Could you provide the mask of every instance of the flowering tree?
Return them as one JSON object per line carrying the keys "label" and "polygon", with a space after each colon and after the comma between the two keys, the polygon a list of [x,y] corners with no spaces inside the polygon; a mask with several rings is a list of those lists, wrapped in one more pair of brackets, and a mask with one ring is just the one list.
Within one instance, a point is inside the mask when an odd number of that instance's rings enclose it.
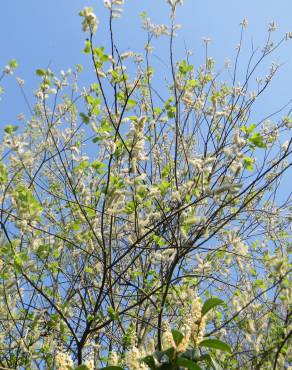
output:
{"label": "flowering tree", "polygon": [[[292,37],[289,33],[277,43],[272,42],[273,22],[268,29],[268,40],[261,52],[252,52],[242,83],[238,83],[238,58],[247,21],[241,23],[241,38],[234,67],[226,66],[228,78],[224,81],[208,53],[209,40],[205,39],[206,60],[201,67],[194,69],[189,52],[183,60],[175,61],[175,13],[182,0],[168,0],[170,15],[169,25],[154,25],[145,13],[140,14],[148,40],[143,53],[121,52],[115,42],[114,20],[122,14],[123,0],[105,0],[104,5],[108,8],[111,42],[106,48],[96,46],[94,39],[99,21],[91,8],[81,10],[83,32],[87,33],[84,51],[91,58],[95,79],[90,86],[79,88],[77,82],[83,66],[57,75],[49,69],[37,69],[40,82],[31,116],[22,129],[10,124],[4,128],[0,165],[1,235],[0,269],[1,289],[0,324],[0,369],[7,369],[186,369],[287,369],[290,362],[292,289],[289,283],[291,242],[289,231],[291,220],[291,198],[284,192],[280,182],[291,165],[291,106],[286,106],[275,114],[255,121],[253,114],[258,101],[269,86],[279,66],[274,64],[263,78],[256,76],[257,66],[286,40]],[[170,72],[166,86],[157,90],[152,62],[153,41],[163,35],[168,39]],[[12,61],[3,70],[2,79],[18,66]],[[18,79],[19,87],[23,89],[24,80]]]}

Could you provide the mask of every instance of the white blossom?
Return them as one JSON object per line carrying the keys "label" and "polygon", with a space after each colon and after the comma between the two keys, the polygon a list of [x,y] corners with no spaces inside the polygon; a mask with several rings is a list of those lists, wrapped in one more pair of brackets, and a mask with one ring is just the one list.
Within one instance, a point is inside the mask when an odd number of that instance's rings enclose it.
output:
{"label": "white blossom", "polygon": [[69,353],[63,352],[65,351],[60,351],[58,350],[55,356],[55,359],[57,370],[69,370],[72,366],[73,368],[73,362]]}
{"label": "white blossom", "polygon": [[267,31],[272,32],[276,31],[278,27],[276,23],[273,21],[269,24],[268,29],[269,30]]}
{"label": "white blossom", "polygon": [[93,33],[94,34],[97,30],[99,22],[91,7],[86,7],[78,14],[83,17],[82,26],[83,31],[85,32],[89,31]]}
{"label": "white blossom", "polygon": [[243,28],[247,28],[248,26],[248,21],[245,17],[240,23],[240,24],[242,27]]}

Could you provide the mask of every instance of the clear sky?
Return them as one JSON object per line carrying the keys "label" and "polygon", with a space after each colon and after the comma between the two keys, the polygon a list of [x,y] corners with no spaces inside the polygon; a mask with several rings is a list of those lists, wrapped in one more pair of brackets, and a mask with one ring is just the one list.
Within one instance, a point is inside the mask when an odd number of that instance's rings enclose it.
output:
{"label": "clear sky", "polygon": [[[36,69],[50,67],[56,72],[80,63],[85,64],[84,83],[89,82],[89,75],[87,71],[87,57],[81,53],[85,36],[81,30],[79,12],[85,5],[93,6],[100,19],[101,26],[96,36],[96,45],[105,45],[108,36],[103,0],[1,0],[0,15],[0,40],[1,50],[0,65],[3,66],[10,59],[14,58],[20,63],[16,75],[22,77],[26,83],[25,87],[28,97],[32,99],[32,90],[37,87]],[[202,1],[192,0],[185,0],[185,5],[178,10],[178,23],[183,25],[176,42],[177,54],[183,56],[185,46],[194,51],[193,60],[199,64],[203,55],[202,37],[207,36],[211,38],[210,53],[221,68],[225,57],[233,59],[235,54],[235,47],[239,39],[239,22],[246,17],[249,23],[245,38],[246,47],[241,61],[246,62],[250,52],[251,39],[256,47],[262,46],[267,34],[266,32],[268,23],[273,20],[279,25],[279,30],[273,35],[276,41],[287,31],[292,31],[292,0],[247,0],[243,1],[229,0],[206,0]],[[167,8],[165,0],[126,0],[124,17],[116,22],[121,52],[128,49],[141,51],[145,38],[141,30],[138,14],[145,9],[153,21],[160,24],[167,20]],[[262,73],[264,74],[271,60],[286,63],[274,82],[273,87],[261,107],[267,114],[289,100],[292,96],[292,40],[283,45],[276,54],[269,59],[269,63],[263,65]],[[20,112],[29,115],[15,81],[8,78],[4,84],[6,92],[0,104],[0,124],[12,123]],[[160,48],[154,52],[167,61],[167,48]]]}

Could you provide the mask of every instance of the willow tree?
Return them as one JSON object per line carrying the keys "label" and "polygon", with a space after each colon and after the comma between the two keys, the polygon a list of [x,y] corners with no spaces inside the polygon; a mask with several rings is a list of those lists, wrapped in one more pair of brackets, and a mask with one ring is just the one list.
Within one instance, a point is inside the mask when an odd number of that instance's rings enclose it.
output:
{"label": "willow tree", "polygon": [[[234,64],[220,71],[208,52],[209,39],[205,39],[205,61],[199,68],[189,52],[182,61],[175,58],[176,9],[184,1],[168,0],[170,15],[168,25],[154,25],[145,13],[140,14],[148,43],[138,52],[120,50],[115,40],[115,19],[121,15],[124,0],[105,0],[104,5],[108,9],[110,42],[106,47],[98,47],[98,19],[91,8],[84,8],[80,13],[86,38],[84,51],[90,59],[95,78],[89,86],[79,87],[78,78],[83,66],[56,75],[51,69],[37,69],[40,81],[31,115],[19,128],[13,124],[4,127],[0,161],[1,239],[0,269],[1,289],[0,324],[0,368],[5,369],[95,369],[107,366],[112,369],[287,369],[289,364],[289,342],[291,338],[291,288],[289,284],[291,240],[289,234],[291,219],[291,198],[282,180],[291,165],[291,105],[286,105],[274,114],[263,112],[261,119],[255,118],[258,104],[280,66],[273,64],[265,76],[258,76],[259,67],[285,40],[292,37],[290,32],[278,41],[272,41],[275,24],[270,24],[267,41],[262,50],[252,50],[243,78],[239,84],[239,60],[247,20],[241,23],[241,37]],[[166,85],[162,85],[153,68],[153,45],[158,37],[169,45],[168,67],[165,71]],[[12,73],[17,66],[12,60],[3,70],[1,79]],[[24,90],[24,81],[18,78],[20,89]]]}

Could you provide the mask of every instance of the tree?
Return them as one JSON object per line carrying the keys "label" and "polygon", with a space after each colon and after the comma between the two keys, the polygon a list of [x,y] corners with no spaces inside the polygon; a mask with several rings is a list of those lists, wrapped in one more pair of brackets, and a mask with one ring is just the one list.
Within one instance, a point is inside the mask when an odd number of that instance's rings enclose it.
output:
{"label": "tree", "polygon": [[[48,68],[36,70],[40,82],[32,115],[23,129],[11,124],[4,128],[0,167],[1,205],[1,252],[0,367],[14,369],[73,369],[94,369],[105,366],[112,369],[239,369],[285,369],[291,360],[291,295],[289,255],[291,248],[289,229],[291,222],[291,197],[283,192],[282,179],[291,165],[291,108],[287,105],[272,116],[254,122],[253,115],[258,101],[268,88],[279,66],[274,63],[265,78],[255,78],[258,66],[292,34],[288,33],[277,43],[272,43],[274,26],[270,24],[268,41],[261,52],[253,50],[242,84],[238,83],[238,57],[242,49],[240,43],[234,67],[229,69],[229,79],[225,80],[216,72],[214,60],[208,54],[209,40],[205,40],[206,63],[195,70],[189,52],[183,60],[175,60],[175,13],[182,0],[169,0],[170,25],[155,25],[144,12],[140,16],[148,38],[144,53],[121,52],[115,42],[114,21],[122,12],[123,0],[104,0],[109,12],[111,43],[105,48],[96,46],[94,40],[99,21],[91,8],[81,10],[83,32],[88,34],[83,51],[91,58],[95,79],[89,87],[79,88],[77,82],[82,66],[58,75]],[[154,70],[151,65],[153,40],[163,35],[168,36],[170,73],[166,87],[156,88]],[[12,60],[3,71],[1,79],[14,71],[18,64]],[[247,24],[245,19],[241,25],[241,36]],[[21,90],[24,81],[18,79]]]}

